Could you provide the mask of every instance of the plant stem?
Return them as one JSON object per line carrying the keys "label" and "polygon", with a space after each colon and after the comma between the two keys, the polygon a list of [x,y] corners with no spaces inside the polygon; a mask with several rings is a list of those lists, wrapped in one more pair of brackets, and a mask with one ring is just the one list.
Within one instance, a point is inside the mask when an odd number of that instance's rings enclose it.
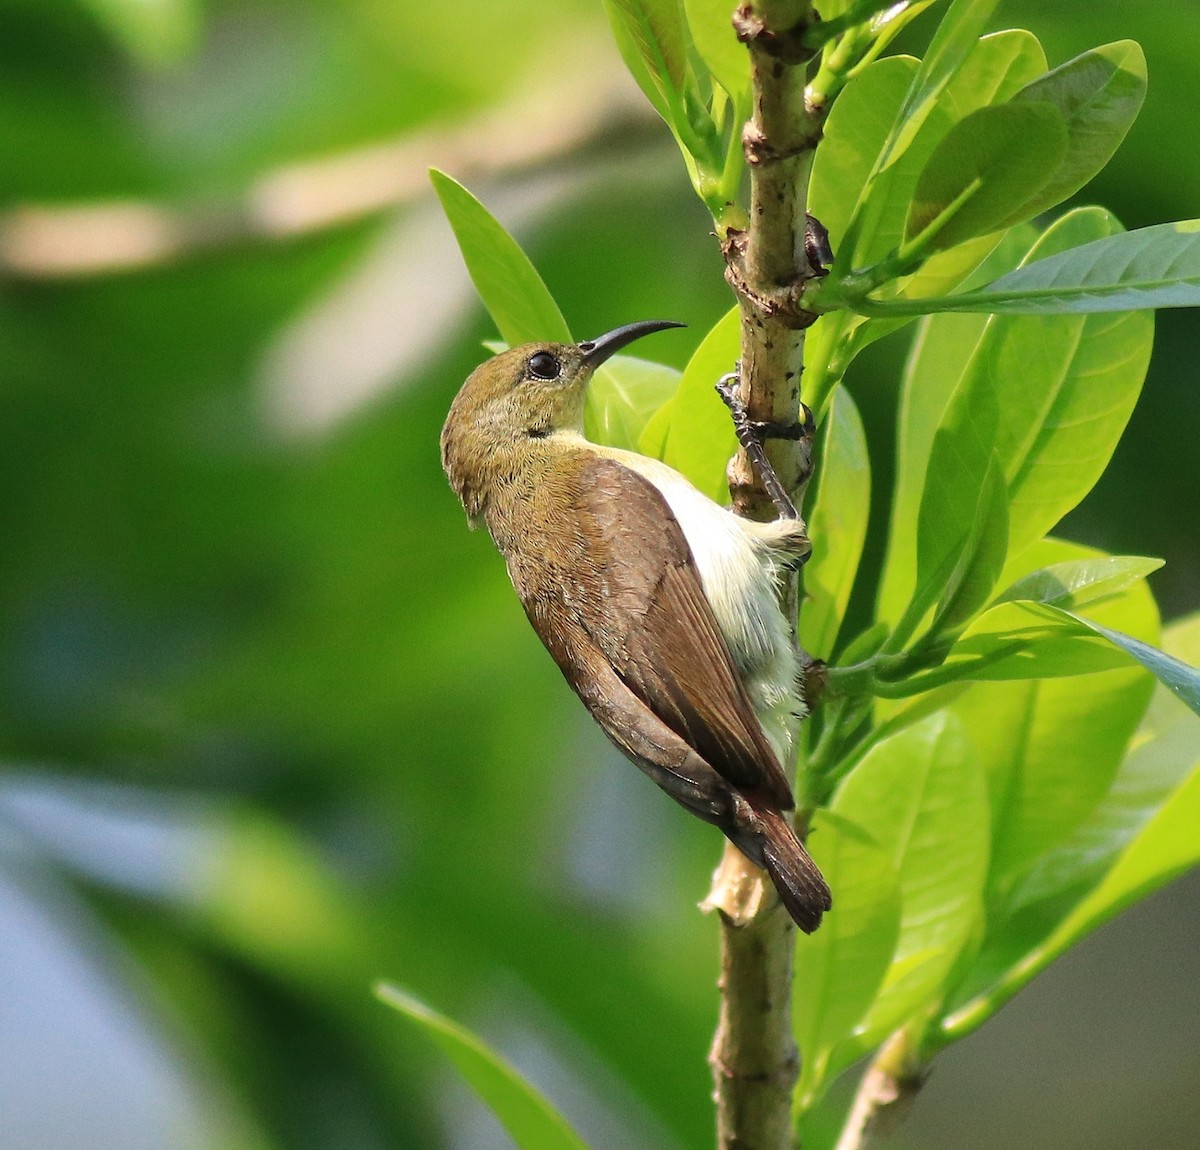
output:
{"label": "plant stem", "polygon": [[905,1118],[924,1081],[924,1077],[912,1056],[908,1031],[897,1032],[876,1054],[861,1081],[845,1125],[834,1150],[865,1150],[879,1139],[889,1136]]}
{"label": "plant stem", "polygon": [[[821,131],[821,112],[810,109],[804,100],[808,52],[800,42],[813,16],[809,3],[794,0],[746,0],[734,15],[734,27],[752,55],[753,109],[742,136],[750,174],[750,212],[746,230],[728,229],[723,244],[729,281],[739,299],[742,326],[739,396],[752,419],[789,424],[799,419],[804,330],[814,318],[802,306],[804,288],[814,274],[805,251],[807,189],[814,147]],[[728,846],[707,904],[721,911],[722,942],[720,1019],[709,1058],[716,1086],[718,1150],[788,1150],[792,1145],[791,1104],[800,1062],[791,1023],[793,923],[765,886],[763,876],[734,849]],[[743,451],[731,460],[728,473],[734,508],[741,516],[770,519],[775,511]],[[766,444],[769,460],[787,489],[800,494],[810,469],[809,443],[773,439]],[[796,619],[797,592],[794,578],[782,592],[788,619]]]}

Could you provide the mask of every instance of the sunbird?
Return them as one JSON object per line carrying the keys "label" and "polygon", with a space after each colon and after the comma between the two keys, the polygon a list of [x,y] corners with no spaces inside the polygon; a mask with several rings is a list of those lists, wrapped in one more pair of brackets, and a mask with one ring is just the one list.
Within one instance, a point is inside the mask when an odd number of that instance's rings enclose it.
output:
{"label": "sunbird", "polygon": [[[472,372],[453,401],[441,435],[442,464],[473,528],[484,523],[502,556],[528,619],[574,691],[612,742],[678,803],[721,830],[746,858],[767,872],[784,906],[801,930],[813,932],[832,903],[829,888],[786,814],[796,806],[783,764],[806,708],[796,656],[778,594],[780,579],[805,559],[811,547],[803,523],[783,496],[784,517],[765,523],[742,518],[703,495],[680,473],[657,459],[587,441],[583,429],[585,390],[596,368],[641,336],[680,325],[666,320],[632,323],[580,344],[529,343],[499,353]],[[743,433],[749,425],[743,410],[733,409]]]}

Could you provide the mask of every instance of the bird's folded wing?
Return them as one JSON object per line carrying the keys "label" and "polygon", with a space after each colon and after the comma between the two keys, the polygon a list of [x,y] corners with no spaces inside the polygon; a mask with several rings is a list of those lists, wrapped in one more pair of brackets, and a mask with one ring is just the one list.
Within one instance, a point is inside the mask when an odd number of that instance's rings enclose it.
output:
{"label": "bird's folded wing", "polygon": [[533,625],[595,717],[619,744],[622,732],[608,729],[627,708],[599,709],[588,699],[596,694],[596,654],[613,669],[619,683],[727,781],[739,789],[760,792],[781,810],[794,805],[788,782],[757,719],[712,612],[685,537],[663,496],[648,480],[614,460],[589,453],[578,469],[555,533],[557,545],[530,563],[509,562],[515,585]]}

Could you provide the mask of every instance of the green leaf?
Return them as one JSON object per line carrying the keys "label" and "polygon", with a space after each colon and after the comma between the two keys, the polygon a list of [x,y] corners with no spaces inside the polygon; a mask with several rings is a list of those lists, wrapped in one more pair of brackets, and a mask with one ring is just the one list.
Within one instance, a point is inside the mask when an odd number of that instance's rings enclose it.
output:
{"label": "green leaf", "polygon": [[682,375],[674,368],[635,357],[618,355],[613,357],[597,372],[588,386],[585,404],[585,434],[591,441],[629,450],[639,450],[642,435],[653,416],[674,397]]}
{"label": "green leaf", "polygon": [[[916,588],[911,601],[896,630],[892,644],[894,649],[909,639],[929,609],[948,587],[968,541],[977,530],[979,501],[989,469],[996,467],[994,446],[1001,411],[993,393],[985,387],[969,389],[960,383],[934,436],[917,524]],[[987,509],[994,525],[1002,513],[996,511],[994,496]]]}
{"label": "green leaf", "polygon": [[1019,604],[1002,604],[988,609],[977,618],[954,646],[938,674],[947,681],[961,680],[980,681],[1039,679],[1089,674],[1129,665],[1123,656],[1085,628],[1044,620],[1036,623],[1030,620]]}
{"label": "green leaf", "polygon": [[947,248],[1029,217],[1034,211],[1013,206],[1030,204],[1061,164],[1067,149],[1067,129],[1061,113],[1052,104],[1003,104],[979,108],[953,127],[934,151],[918,179],[906,220],[904,250],[917,257]]}
{"label": "green leaf", "polygon": [[1076,908],[1049,940],[1045,950],[1058,953],[1138,899],[1142,898],[1200,862],[1200,836],[1195,832],[1200,823],[1200,770],[1194,770],[1132,842],[1096,890]]}
{"label": "green leaf", "polygon": [[1195,713],[1200,714],[1200,670],[1136,638],[1090,619],[1054,606],[1038,605],[1035,609],[1062,616],[1088,628],[1109,641],[1145,667]]}
{"label": "green leaf", "polygon": [[1200,863],[1200,836],[1195,833],[1200,821],[1200,763],[1121,854],[1101,883],[1062,921],[1045,940],[1019,958],[988,989],[949,1014],[940,1025],[944,1043],[966,1036],[990,1017],[1037,974],[1078,941],[1128,907]]}
{"label": "green leaf", "polygon": [[1068,135],[1067,147],[1058,169],[1033,200],[1005,220],[1006,226],[1047,210],[1072,196],[1105,167],[1141,110],[1146,88],[1146,62],[1139,44],[1128,40],[1101,46],[1074,58],[1025,87],[1013,97],[1014,104],[1047,102],[1058,108],[1064,117]]}
{"label": "green leaf", "polygon": [[906,96],[883,150],[877,170],[884,170],[903,153],[930,114],[940,94],[956,75],[977,45],[987,23],[998,4],[998,0],[954,0],[940,23]]}
{"label": "green leaf", "polygon": [[[880,612],[893,618],[904,592],[913,595],[901,632],[913,629],[946,578],[974,513],[973,496],[981,487],[993,446],[1008,481],[1009,553],[1015,556],[1047,532],[1086,495],[1104,470],[1136,402],[1149,358],[1152,336],[1149,317],[1131,314],[1118,316],[993,317],[983,325],[930,326],[909,364],[913,390],[925,387],[915,370],[931,374],[930,394],[902,409],[901,429],[912,441],[904,444]],[[1059,219],[1036,243],[1028,259],[1117,226],[1105,212],[1082,208]],[[905,541],[918,472],[925,472],[917,526],[918,579],[912,583],[911,544]],[[962,370],[926,454],[928,424],[942,400],[943,389],[955,370]],[[935,334],[949,338],[941,363]]]}
{"label": "green leaf", "polygon": [[1103,556],[1093,558],[1056,563],[1023,576],[1008,587],[995,600],[996,604],[1023,600],[1050,604],[1071,610],[1123,591],[1162,566],[1164,561],[1151,558],[1123,556]]}
{"label": "green leaf", "polygon": [[1200,219],[1156,225],[1103,238],[1029,264],[977,290],[935,299],[861,301],[854,305],[871,314],[890,315],[944,312],[987,312],[1009,315],[1081,314],[1200,306]]}
{"label": "green leaf", "polygon": [[979,495],[974,518],[930,627],[930,635],[952,634],[963,628],[988,600],[1005,564],[1008,542],[1007,493],[1002,472],[993,452]]}
{"label": "green leaf", "polygon": [[802,572],[804,600],[800,613],[800,638],[803,649],[818,658],[828,659],[833,651],[850,596],[866,536],[870,497],[870,465],[862,419],[847,389],[838,388],[824,422],[817,493],[811,513],[806,515],[814,549]]}
{"label": "green leaf", "polygon": [[[966,676],[975,680],[1052,678],[1129,668],[1128,658],[1087,627],[1061,614],[1050,617],[1041,614],[1035,617],[1020,602],[997,602],[978,617],[951,651],[946,666],[990,656],[993,661]],[[1130,631],[1151,642],[1158,635],[1158,619],[1152,596],[1143,581],[1133,581],[1122,590],[1093,601],[1089,609],[1102,623]],[[1044,566],[1060,563],[1101,561],[1102,554],[1049,537],[1012,559],[1001,580],[1011,582]]]}
{"label": "green leaf", "polygon": [[376,993],[380,1000],[417,1024],[450,1059],[469,1084],[493,1113],[520,1150],[586,1150],[586,1146],[558,1111],[505,1061],[473,1034],[435,1011],[403,990],[390,984],[378,984]]}
{"label": "green leaf", "polygon": [[694,486],[721,504],[729,501],[725,471],[728,461],[738,447],[729,412],[715,391],[715,385],[722,376],[732,370],[740,352],[740,315],[736,306],[717,322],[697,348],[686,366],[671,408],[671,419],[663,459],[690,480]]}
{"label": "green leaf", "polygon": [[1023,29],[1005,29],[982,37],[970,51],[957,72],[945,88],[938,102],[950,112],[956,123],[976,109],[987,105],[1004,103],[1046,71],[1047,62],[1044,50],[1034,33]]}
{"label": "green leaf", "polygon": [[[978,760],[987,774],[993,820],[994,845],[989,884],[996,897],[1006,896],[1016,879],[1067,836],[1090,814],[1107,790],[1149,700],[1152,687],[1149,677],[1127,664],[1083,679],[1050,679],[976,684],[951,705],[971,737]],[[1157,634],[1157,612],[1145,583],[1131,583],[1100,607],[1105,619],[1150,638]],[[1058,567],[1102,563],[1104,558],[1074,545],[1051,539],[1033,548],[1025,561],[1047,567],[1046,559],[1055,560]]]}
{"label": "green leaf", "polygon": [[[900,244],[909,202],[918,177],[934,147],[956,122],[977,108],[1006,99],[1046,70],[1045,56],[1035,37],[1019,29],[984,36],[972,49],[942,93],[903,156],[883,174],[872,174],[919,64],[910,57],[890,57],[874,62],[851,81],[832,108],[815,159],[810,191],[810,210],[827,225],[838,260],[830,278],[874,263]],[[869,343],[903,325],[910,317],[870,319],[843,309],[822,317],[808,335],[806,388],[811,406],[820,413],[832,385],[838,381],[851,359]],[[996,237],[982,237],[930,257],[915,274],[883,285],[881,296],[945,294],[960,284],[996,246]],[[984,283],[1016,265],[1015,258],[976,282]]]}
{"label": "green leaf", "polygon": [[[897,442],[896,475],[888,538],[888,550],[877,605],[878,616],[893,623],[900,617],[915,585],[917,522],[934,437],[954,390],[967,371],[988,323],[987,317],[975,315],[929,317],[920,324],[908,357],[902,380]],[[1028,252],[1032,239],[1022,240],[1013,233],[988,258],[985,265],[998,271],[1016,266]]]}
{"label": "green leaf", "polygon": [[809,209],[828,230],[834,252],[850,259],[854,253],[841,251],[850,222],[888,136],[889,130],[920,66],[913,57],[895,56],[874,62],[847,84],[830,111],[824,127],[822,140],[814,155],[809,194]]}
{"label": "green leaf", "polygon": [[801,1111],[810,1108],[820,1096],[833,1048],[848,1038],[871,1004],[890,965],[900,930],[900,891],[897,873],[890,858],[864,831],[830,811],[820,811],[815,818],[808,846],[829,883],[837,892],[837,913],[829,916],[815,934],[798,937],[795,958],[793,1021],[803,1059],[798,1104]]}
{"label": "green leaf", "polygon": [[944,711],[877,743],[854,769],[836,793],[831,809],[864,829],[889,856],[900,878],[902,904],[900,935],[886,981],[863,1023],[857,1028],[853,1049],[868,1049],[932,1000],[978,921],[989,852],[989,818],[984,777],[970,754],[970,746],[956,719]]}
{"label": "green leaf", "polygon": [[692,41],[699,55],[718,82],[735,101],[740,103],[748,98],[751,84],[750,75],[749,52],[737,39],[732,24],[733,7],[728,0],[682,0]]}
{"label": "green leaf", "polygon": [[673,124],[688,74],[687,51],[687,34],[678,0],[603,0],[622,56],[649,100],[667,122]]}
{"label": "green leaf", "polygon": [[[1015,889],[1009,902],[1015,907],[1042,902],[1068,891],[1092,888],[1187,775],[1195,762],[1200,741],[1200,719],[1160,683],[1156,683],[1154,695],[1130,751],[1125,757],[1107,794],[1090,816],[1062,845],[1041,858]],[[1169,654],[1193,663],[1200,661],[1200,613],[1166,627],[1161,642]]]}
{"label": "green leaf", "polygon": [[513,238],[472,194],[445,173],[431,168],[430,178],[452,228],[473,283],[504,341],[510,346],[535,341],[571,342],[570,332],[559,308],[531,262]]}

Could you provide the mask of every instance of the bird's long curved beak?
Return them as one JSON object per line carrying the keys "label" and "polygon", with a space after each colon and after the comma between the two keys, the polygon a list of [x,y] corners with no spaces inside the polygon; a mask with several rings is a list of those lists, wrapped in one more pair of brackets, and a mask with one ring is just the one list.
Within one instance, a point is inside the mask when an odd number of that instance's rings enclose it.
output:
{"label": "bird's long curved beak", "polygon": [[646,335],[659,331],[687,325],[674,321],[649,320],[637,322],[619,327],[592,340],[582,342],[577,346],[584,353],[583,362],[590,368],[594,369],[632,342]]}

